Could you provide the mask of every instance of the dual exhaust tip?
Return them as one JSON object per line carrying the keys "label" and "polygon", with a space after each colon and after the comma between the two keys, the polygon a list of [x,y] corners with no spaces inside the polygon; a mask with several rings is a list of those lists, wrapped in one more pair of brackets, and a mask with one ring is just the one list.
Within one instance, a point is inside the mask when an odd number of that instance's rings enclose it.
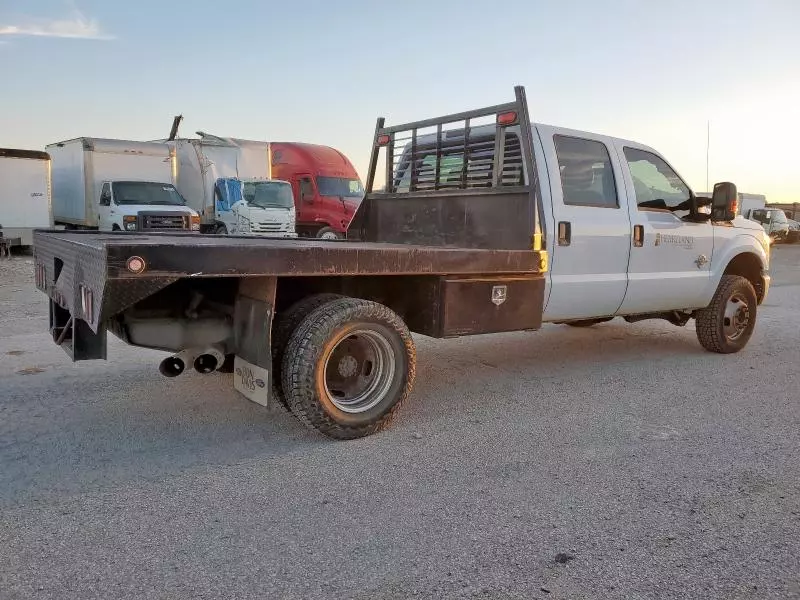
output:
{"label": "dual exhaust tip", "polygon": [[204,374],[209,374],[221,368],[225,360],[225,356],[221,348],[215,347],[211,347],[199,353],[186,350],[180,352],[163,360],[159,366],[160,373],[166,377],[176,377],[182,374],[186,369],[189,364],[199,373]]}

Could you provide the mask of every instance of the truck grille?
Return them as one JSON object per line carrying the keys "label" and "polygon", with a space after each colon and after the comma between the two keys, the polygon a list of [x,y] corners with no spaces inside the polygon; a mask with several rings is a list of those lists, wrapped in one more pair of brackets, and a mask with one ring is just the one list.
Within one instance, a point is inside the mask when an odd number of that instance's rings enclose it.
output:
{"label": "truck grille", "polygon": [[266,233],[279,233],[288,231],[288,223],[258,222],[253,222],[251,225],[251,232]]}
{"label": "truck grille", "polygon": [[167,213],[145,212],[139,214],[139,229],[142,231],[165,231],[184,230],[189,229],[187,216],[182,213]]}

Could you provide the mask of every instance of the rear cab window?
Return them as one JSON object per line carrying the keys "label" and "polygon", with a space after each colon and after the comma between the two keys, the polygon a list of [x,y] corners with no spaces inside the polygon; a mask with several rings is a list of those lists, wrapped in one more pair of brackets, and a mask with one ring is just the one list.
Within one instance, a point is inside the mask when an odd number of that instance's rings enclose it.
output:
{"label": "rear cab window", "polygon": [[[436,173],[437,149],[435,139],[431,142],[421,141],[417,150],[416,164],[412,165],[409,159],[410,150],[406,148],[397,164],[394,181],[394,191],[398,193],[407,193],[411,191],[412,177],[415,181],[414,191],[481,188],[488,188],[492,187],[495,152],[495,133],[483,134],[471,132],[465,155],[463,130],[448,132],[442,144],[438,178]],[[505,136],[503,159],[499,181],[500,187],[519,186],[525,185],[523,162],[519,135],[510,131]]]}

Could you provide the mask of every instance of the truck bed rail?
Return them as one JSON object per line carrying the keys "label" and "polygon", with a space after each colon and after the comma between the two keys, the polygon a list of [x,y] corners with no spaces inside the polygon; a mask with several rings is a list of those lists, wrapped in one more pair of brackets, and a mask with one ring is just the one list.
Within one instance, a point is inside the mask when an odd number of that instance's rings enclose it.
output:
{"label": "truck bed rail", "polygon": [[[474,110],[398,125],[386,126],[384,117],[377,120],[366,184],[365,197],[350,226],[348,238],[367,241],[384,241],[396,243],[475,248],[529,250],[542,248],[539,192],[532,146],[532,132],[524,88],[516,86],[515,101]],[[385,162],[386,186],[377,192],[374,187],[381,156]]]}

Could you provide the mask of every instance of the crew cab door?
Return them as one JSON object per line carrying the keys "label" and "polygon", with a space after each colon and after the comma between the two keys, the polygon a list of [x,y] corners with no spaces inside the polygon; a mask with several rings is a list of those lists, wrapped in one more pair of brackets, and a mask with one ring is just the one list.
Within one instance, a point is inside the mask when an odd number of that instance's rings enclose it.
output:
{"label": "crew cab door", "polygon": [[670,165],[650,148],[627,142],[617,141],[617,152],[625,167],[625,185],[628,191],[630,216],[634,231],[628,271],[628,288],[619,314],[629,314],[702,307],[709,301],[706,297],[713,251],[713,228],[710,222],[690,222],[681,218],[688,215],[688,210],[675,210],[680,206],[687,206],[691,191]]}
{"label": "crew cab door", "polygon": [[550,253],[549,290],[543,319],[552,322],[614,315],[622,304],[626,289],[631,229],[622,180],[622,168],[615,159],[614,143],[606,137],[541,126],[537,126],[550,182],[549,190],[543,188],[543,196],[550,195],[553,221],[548,249]]}
{"label": "crew cab door", "polygon": [[98,211],[99,229],[102,231],[111,231],[113,227],[115,207],[112,201],[111,183],[105,182],[101,188],[99,199]]}

